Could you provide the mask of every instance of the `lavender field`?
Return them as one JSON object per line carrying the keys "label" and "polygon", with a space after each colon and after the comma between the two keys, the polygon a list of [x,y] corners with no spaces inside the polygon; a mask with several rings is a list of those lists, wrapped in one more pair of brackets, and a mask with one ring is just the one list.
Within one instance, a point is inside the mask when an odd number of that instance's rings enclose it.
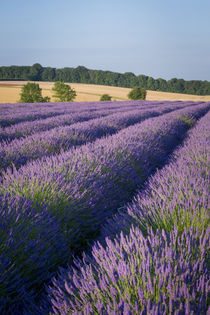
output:
{"label": "lavender field", "polygon": [[208,314],[209,296],[209,198],[210,102],[125,101],[114,102],[18,104],[0,104],[0,293],[0,314],[87,314],[108,314]]}

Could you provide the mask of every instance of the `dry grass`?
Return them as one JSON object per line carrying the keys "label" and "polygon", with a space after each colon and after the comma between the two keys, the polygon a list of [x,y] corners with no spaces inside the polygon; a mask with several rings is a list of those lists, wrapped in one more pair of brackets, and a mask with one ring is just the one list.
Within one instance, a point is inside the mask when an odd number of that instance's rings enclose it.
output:
{"label": "dry grass", "polygon": [[12,86],[11,87],[0,85],[0,103],[16,103],[18,101],[21,89],[20,87],[16,87]]}
{"label": "dry grass", "polygon": [[202,101],[206,102],[210,101],[210,95],[207,95],[203,96],[186,94],[176,93],[163,92],[153,91],[148,90],[147,93],[147,100],[165,100],[174,101],[178,100],[183,101]]}
{"label": "dry grass", "polygon": [[[99,101],[102,94],[109,94],[112,98],[112,100],[128,100],[127,95],[131,89],[127,88],[116,87],[100,85],[84,84],[74,83],[70,83],[71,87],[75,89],[77,94],[75,101],[79,101],[83,102],[88,101]],[[19,101],[22,84],[23,85],[27,83],[24,81],[0,81],[0,103],[15,103]],[[151,91],[147,90],[147,100],[168,100],[175,101],[173,100],[192,101],[210,101],[210,95],[205,96],[201,96],[184,94],[163,92]],[[53,94],[51,90],[54,84],[53,82],[35,82],[38,83],[42,89],[42,95],[51,97],[52,102],[53,101],[52,94]]]}

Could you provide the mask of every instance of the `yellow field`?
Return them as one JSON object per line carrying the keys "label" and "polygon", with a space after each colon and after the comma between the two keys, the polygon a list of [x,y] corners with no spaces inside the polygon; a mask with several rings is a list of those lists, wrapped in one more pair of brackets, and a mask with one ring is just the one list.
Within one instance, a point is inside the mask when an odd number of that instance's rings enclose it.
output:
{"label": "yellow field", "polygon": [[[81,102],[90,101],[99,101],[102,94],[109,94],[112,98],[112,100],[128,100],[128,94],[131,89],[127,88],[116,87],[100,85],[84,84],[70,83],[66,83],[71,85],[71,87],[75,89],[77,94],[75,101]],[[20,95],[22,85],[26,84],[26,81],[0,81],[0,103],[15,103],[19,101]],[[162,92],[152,91],[148,90],[146,100],[157,100],[159,101],[164,100],[175,101],[173,100],[192,101],[210,101],[210,95],[204,96],[174,93]],[[51,101],[53,101],[52,94],[53,94],[51,90],[54,84],[53,82],[35,82],[40,84],[39,85],[42,89],[42,95],[51,97]]]}

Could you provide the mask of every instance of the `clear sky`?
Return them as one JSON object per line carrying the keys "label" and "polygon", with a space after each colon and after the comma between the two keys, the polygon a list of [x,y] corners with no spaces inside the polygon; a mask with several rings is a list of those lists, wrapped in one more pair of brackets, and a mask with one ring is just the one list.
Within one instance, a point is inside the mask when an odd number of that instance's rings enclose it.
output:
{"label": "clear sky", "polygon": [[13,65],[31,65],[38,62],[43,66],[49,66],[58,68],[67,67],[75,67],[82,65],[90,69],[107,70],[123,73],[132,72],[137,75],[144,74],[156,78],[161,77],[165,79],[177,78],[206,80],[210,81],[210,0],[5,0],[0,0],[0,66]]}

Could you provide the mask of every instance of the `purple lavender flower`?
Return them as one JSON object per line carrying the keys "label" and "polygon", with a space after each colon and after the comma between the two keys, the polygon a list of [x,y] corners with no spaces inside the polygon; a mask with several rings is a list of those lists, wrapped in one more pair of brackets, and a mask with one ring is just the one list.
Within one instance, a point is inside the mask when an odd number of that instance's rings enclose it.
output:
{"label": "purple lavender flower", "polygon": [[[46,156],[31,162],[19,169],[9,169],[2,175],[0,189],[1,240],[3,244],[0,249],[1,269],[1,283],[0,287],[2,307],[1,312],[31,312],[34,305],[34,313],[45,313],[48,306],[47,300],[42,303],[39,310],[35,307],[39,302],[44,286],[55,273],[59,265],[64,266],[72,261],[72,257],[86,248],[99,234],[102,226],[117,210],[130,200],[150,175],[167,161],[168,156],[183,139],[187,132],[197,120],[208,111],[210,104],[186,104],[185,108],[153,118],[126,128],[126,113],[117,121],[124,129],[115,134],[53,156]],[[107,239],[107,250],[99,244],[94,245],[92,257],[87,256],[84,266],[78,259],[75,270],[71,269],[66,277],[66,270],[61,269],[62,277],[58,278],[55,287],[51,289],[52,299],[52,309],[63,314],[70,310],[77,314],[81,309],[86,315],[98,309],[102,313],[143,313],[147,311],[155,313],[167,313],[169,306],[177,312],[185,307],[196,310],[191,298],[192,297],[202,311],[206,306],[206,249],[208,245],[208,238],[205,231],[200,235],[195,228],[195,222],[189,234],[189,229],[174,229],[174,224],[163,232],[168,217],[162,216],[163,222],[151,231],[146,229],[142,232],[135,228],[129,237],[121,235],[120,240],[111,241]],[[20,104],[16,109],[11,106],[7,115],[0,117],[2,125],[17,124],[23,121],[45,118],[55,115],[61,115],[79,110],[70,104],[63,104],[62,110],[52,104],[42,109],[38,104],[36,113],[31,105],[28,113],[17,113],[25,107]],[[203,186],[199,192],[196,205],[200,205],[204,201]],[[151,222],[154,228],[157,221],[155,212],[144,224]],[[162,109],[170,112],[173,105],[167,102]],[[171,273],[177,274],[178,283],[171,277]],[[89,104],[94,112],[99,104]],[[201,231],[203,221],[199,220],[198,231]],[[180,207],[187,206],[181,197]],[[105,106],[109,109],[115,105],[111,102]],[[202,167],[202,178],[206,179],[206,173]],[[164,199],[171,196],[166,189]],[[185,178],[180,177],[180,185],[185,182]],[[188,207],[192,207],[193,203],[189,198]],[[126,226],[130,231],[129,219]],[[198,271],[204,277],[197,277]],[[149,101],[140,104],[147,106]],[[146,230],[149,235],[142,236]],[[182,103],[178,103],[177,107],[182,107]],[[160,279],[159,274],[165,275]],[[194,289],[190,290],[193,282]],[[131,124],[136,122],[135,117]]]}
{"label": "purple lavender flower", "polygon": [[[120,111],[116,114],[107,114],[107,111],[97,112],[78,113],[71,115],[58,116],[39,121],[18,124],[8,128],[5,128],[2,134],[6,137],[7,141],[0,143],[0,168],[5,169],[10,166],[15,165],[16,169],[30,160],[59,153],[70,149],[74,146],[77,146],[117,132],[124,128],[152,117],[158,116],[177,109],[185,105],[181,104],[175,105],[176,104],[164,105],[150,109],[136,109],[128,110],[124,113],[125,108],[119,107]],[[19,139],[20,135],[29,134],[32,132],[36,134]],[[9,137],[17,137],[12,142],[8,143]],[[91,118],[103,116],[97,119],[91,119]],[[73,124],[70,126],[62,126],[64,125]],[[74,122],[84,121],[76,124]],[[46,128],[47,131],[40,132]],[[56,128],[56,124],[61,126]]]}
{"label": "purple lavender flower", "polygon": [[[208,195],[209,173],[206,167],[209,162],[209,111],[189,133],[188,137],[183,146],[178,149],[171,158],[171,163],[151,178],[144,192],[140,193],[128,207],[128,213],[118,214],[114,220],[110,220],[111,225],[106,227],[104,235],[119,236],[112,240],[106,238],[104,247],[98,242],[92,247],[91,256],[84,256],[82,261],[75,261],[77,268],[70,267],[66,270],[62,269],[58,277],[53,280],[53,286],[49,287],[48,291],[50,299],[54,299],[58,305],[54,309],[54,314],[58,314],[65,304],[65,312],[75,314],[80,313],[85,315],[87,302],[89,314],[99,313],[106,314],[114,313],[143,314],[206,314],[208,307],[209,279],[208,256],[210,238],[207,226],[208,218]],[[165,212],[172,207],[179,210],[175,219]],[[123,229],[126,233],[128,228],[130,232],[126,236],[119,230]],[[181,200],[182,208],[175,206]],[[178,188],[172,186],[174,180]],[[91,287],[87,287],[86,283],[92,283]],[[194,211],[196,206],[196,222]],[[180,198],[183,194],[186,199]],[[129,228],[132,223],[135,227]]]}
{"label": "purple lavender flower", "polygon": [[[58,278],[54,278],[53,282],[53,286],[49,287],[48,292],[54,306],[54,310],[53,314],[60,314],[61,309],[70,314],[87,314],[87,304],[89,314],[101,313],[106,314],[114,313],[119,314],[149,314],[173,314],[180,312],[181,314],[204,313],[207,311],[207,298],[205,294],[205,288],[202,284],[208,282],[208,268],[206,255],[209,245],[209,231],[200,236],[198,231],[190,233],[185,229],[180,237],[173,229],[165,240],[159,230],[154,233],[151,228],[146,238],[138,228],[131,228],[129,236],[121,235],[118,241],[111,241],[107,239],[106,248],[101,247],[100,244],[95,244],[92,250],[92,258],[87,256],[80,263],[80,270],[70,267],[66,270],[61,271]],[[187,250],[189,246],[197,251],[195,256]],[[173,260],[166,255],[169,250],[174,252]],[[202,270],[202,275],[199,271],[199,268],[192,268],[197,261],[199,266]],[[206,247],[204,248],[200,245],[205,241]],[[122,268],[126,268],[126,273],[122,272]],[[143,247],[146,255],[141,252]],[[113,276],[117,273],[117,277]]]}

